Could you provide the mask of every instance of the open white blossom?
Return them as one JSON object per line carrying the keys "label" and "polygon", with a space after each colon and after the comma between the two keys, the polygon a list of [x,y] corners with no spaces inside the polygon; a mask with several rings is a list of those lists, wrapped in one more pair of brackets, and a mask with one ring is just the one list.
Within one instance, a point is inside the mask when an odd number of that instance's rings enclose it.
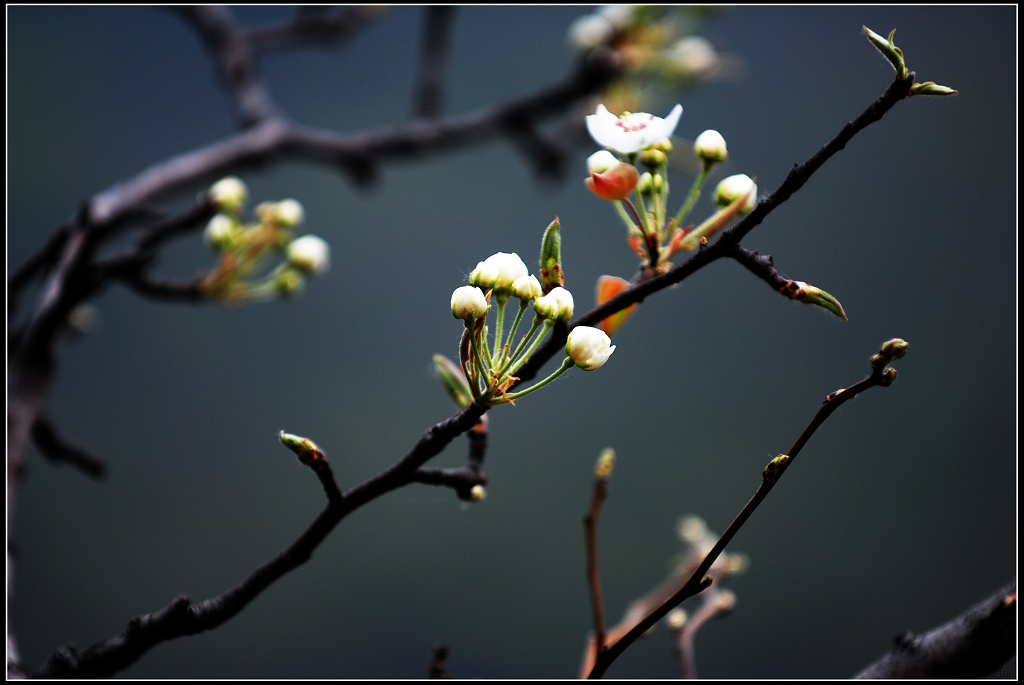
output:
{"label": "open white blossom", "polygon": [[624,154],[634,153],[657,143],[673,134],[683,110],[682,106],[677,104],[665,119],[646,113],[628,113],[621,116],[615,116],[602,104],[598,104],[595,114],[586,116],[586,123],[588,131],[594,140],[602,146]]}
{"label": "open white blossom", "polygon": [[610,338],[600,329],[586,326],[578,326],[570,332],[565,348],[566,352],[576,365],[587,371],[594,370],[601,367],[615,350],[615,346],[611,344]]}

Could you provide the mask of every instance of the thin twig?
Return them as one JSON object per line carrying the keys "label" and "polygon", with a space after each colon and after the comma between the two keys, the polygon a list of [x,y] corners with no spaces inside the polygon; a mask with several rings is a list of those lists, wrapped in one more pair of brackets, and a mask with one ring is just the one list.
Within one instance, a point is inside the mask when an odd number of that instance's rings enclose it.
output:
{"label": "thin twig", "polygon": [[887,375],[885,364],[875,364],[869,376],[846,389],[829,394],[820,408],[786,455],[780,455],[766,467],[760,485],[754,495],[742,509],[727,529],[682,586],[660,606],[641,620],[620,639],[599,654],[588,678],[601,678],[611,664],[637,639],[686,599],[697,594],[710,585],[711,578],[707,574],[713,564],[719,557],[736,534],[770,492],[818,428],[843,404],[871,387],[889,385],[892,381]]}
{"label": "thin twig", "polygon": [[451,677],[448,672],[446,663],[449,653],[449,648],[445,645],[439,644],[433,646],[431,652],[431,658],[428,671],[428,679],[450,679]]}
{"label": "thin twig", "polygon": [[432,119],[437,118],[442,112],[445,96],[445,81],[448,69],[451,32],[456,10],[456,6],[430,6],[425,8],[425,17],[419,63],[418,81],[415,90],[413,114],[417,118]]}
{"label": "thin twig", "polygon": [[216,60],[219,72],[231,96],[243,127],[248,127],[277,116],[277,111],[270,96],[259,77],[255,59],[249,44],[228,8],[213,6],[186,6],[177,8],[178,12],[195,28]]}
{"label": "thin twig", "polygon": [[281,50],[317,44],[328,47],[338,41],[353,37],[358,30],[374,19],[384,15],[387,9],[377,6],[357,6],[334,9],[319,6],[299,7],[294,16],[286,20],[252,28],[243,29],[242,34],[253,50],[262,51]]}
{"label": "thin twig", "polygon": [[607,497],[608,489],[608,482],[606,478],[595,478],[590,508],[584,519],[586,546],[586,560],[588,585],[590,593],[593,616],[594,628],[593,648],[599,653],[605,648],[605,621],[597,558],[597,525],[601,506]]}
{"label": "thin twig", "polygon": [[45,416],[38,416],[32,428],[32,439],[45,459],[56,464],[67,464],[76,468],[92,479],[102,479],[106,473],[106,465],[101,458],[78,446],[68,441],[62,437],[51,420]]}

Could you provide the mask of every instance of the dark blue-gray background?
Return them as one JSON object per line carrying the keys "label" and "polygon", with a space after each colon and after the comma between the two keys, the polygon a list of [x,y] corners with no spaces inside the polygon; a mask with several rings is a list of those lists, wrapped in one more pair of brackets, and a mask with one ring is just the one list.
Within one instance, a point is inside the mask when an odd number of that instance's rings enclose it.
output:
{"label": "dark blue-gray background", "polygon": [[[862,23],[885,35],[892,28],[918,77],[959,88],[958,98],[907,100],[858,137],[745,241],[773,257],[783,274],[818,285],[842,300],[850,322],[783,299],[737,265],[722,261],[649,300],[616,337],[617,352],[598,373],[573,372],[540,394],[491,412],[488,499],[466,508],[448,491],[418,485],[393,493],[347,518],[307,565],[280,581],[231,622],[211,633],[158,646],[125,677],[421,677],[433,642],[451,645],[450,670],[460,677],[573,677],[590,624],[580,524],[598,451],[611,444],[620,455],[600,530],[601,569],[610,617],[664,576],[677,547],[676,518],[696,511],[720,532],[755,489],[765,462],[791,444],[827,393],[860,378],[880,341],[899,335],[912,343],[896,385],[863,395],[834,415],[732,545],[752,558],[749,572],[734,582],[738,609],[697,638],[698,669],[706,677],[844,677],[886,651],[895,632],[929,628],[966,608],[1016,574],[1016,8],[733,8],[705,29],[706,36],[744,61],[742,77],[682,96],[681,139],[715,127],[729,140],[730,160],[714,179],[743,171],[769,190],[887,87],[893,71],[860,33]],[[83,646],[121,632],[130,615],[158,609],[182,591],[197,600],[220,593],[291,542],[325,504],[319,484],[275,439],[280,428],[310,436],[326,449],[344,488],[368,478],[402,455],[425,428],[453,411],[431,374],[432,353],[456,354],[460,327],[447,310],[451,292],[478,261],[497,251],[515,251],[533,264],[544,225],[560,215],[568,283],[582,312],[599,274],[632,275],[636,265],[614,213],[584,189],[582,149],[565,184],[540,183],[509,143],[499,142],[388,167],[375,187],[362,191],[328,169],[284,162],[244,176],[256,201],[297,197],[307,207],[307,228],[332,242],[333,268],[297,301],[233,309],[153,304],[115,287],[98,298],[101,328],[65,352],[48,409],[66,434],[109,460],[110,477],[99,485],[33,456],[9,527],[18,551],[8,617],[30,668],[66,641]],[[231,133],[233,120],[202,46],[178,17],[151,9],[8,8],[8,270],[40,246],[81,200],[157,161]],[[423,10],[404,7],[339,48],[268,56],[261,64],[276,98],[297,120],[345,132],[400,123],[408,116]],[[466,112],[548,83],[571,69],[564,28],[586,8],[465,8],[456,16],[448,112]],[[670,642],[661,629],[622,657],[612,676],[672,677]],[[197,236],[168,252],[160,273],[189,278],[213,260]],[[460,464],[466,443],[460,438],[435,463]],[[264,21],[284,11],[237,9],[243,21]]]}

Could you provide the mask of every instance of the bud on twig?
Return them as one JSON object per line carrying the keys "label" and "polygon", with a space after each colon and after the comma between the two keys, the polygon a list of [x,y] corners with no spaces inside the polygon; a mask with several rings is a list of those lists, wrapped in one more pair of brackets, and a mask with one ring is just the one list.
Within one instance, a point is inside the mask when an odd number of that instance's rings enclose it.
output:
{"label": "bud on twig", "polygon": [[781,290],[788,298],[802,302],[816,305],[823,308],[844,320],[848,320],[841,304],[830,294],[812,285],[799,281],[790,280]]}
{"label": "bud on twig", "polygon": [[614,449],[609,447],[604,449],[599,456],[595,467],[594,476],[596,480],[603,481],[607,481],[610,477],[612,473],[616,457]]}
{"label": "bud on twig", "polygon": [[766,482],[774,484],[786,469],[790,460],[789,456],[784,454],[780,454],[771,461],[765,468],[763,474],[763,478]]}
{"label": "bud on twig", "polygon": [[[557,216],[545,230],[543,237],[539,264],[542,290],[546,294],[556,287],[564,286],[565,280],[561,261],[560,242],[560,223]],[[610,156],[614,158],[610,153],[604,152]]]}
{"label": "bud on twig", "polygon": [[897,80],[902,81],[906,80],[908,76],[908,72],[902,52],[899,48],[894,45],[893,40],[895,29],[890,32],[888,39],[884,38],[880,35],[863,26],[863,31],[869,40],[886,58],[893,66],[896,72],[896,76]]}
{"label": "bud on twig", "polygon": [[310,439],[285,432],[281,430],[278,437],[281,443],[295,454],[303,465],[309,465],[314,462],[324,460],[325,456],[322,450]]}

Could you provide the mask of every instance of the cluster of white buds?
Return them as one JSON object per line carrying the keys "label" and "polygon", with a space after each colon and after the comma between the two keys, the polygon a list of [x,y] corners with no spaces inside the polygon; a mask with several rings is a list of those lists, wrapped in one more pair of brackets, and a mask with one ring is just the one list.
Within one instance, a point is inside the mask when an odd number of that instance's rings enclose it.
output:
{"label": "cluster of white buds", "polygon": [[[598,105],[594,114],[586,117],[587,128],[593,139],[604,148],[587,158],[588,177],[585,182],[589,189],[600,198],[616,203],[619,216],[627,226],[627,238],[631,248],[642,258],[642,266],[656,272],[664,271],[671,266],[668,260],[678,252],[698,249],[737,216],[751,212],[757,203],[757,186],[750,177],[740,174],[728,177],[720,183],[714,195],[719,209],[698,226],[684,226],[684,222],[691,211],[711,170],[728,159],[727,143],[719,131],[706,130],[696,138],[692,151],[701,162],[701,169],[679,211],[673,215],[668,213],[668,156],[673,149],[671,138],[680,120],[683,108],[677,104],[665,119],[646,113],[624,113],[617,117],[603,105]],[[637,163],[646,168],[641,174]]]}
{"label": "cluster of white buds", "polygon": [[[515,375],[529,359],[556,323],[570,321],[574,311],[573,297],[566,288],[552,283],[545,289],[536,276],[532,275],[517,254],[500,252],[479,263],[469,276],[469,284],[455,289],[451,298],[451,310],[454,317],[464,322],[465,329],[460,347],[460,377],[455,377],[454,366],[442,357],[435,357],[435,365],[446,391],[460,404],[470,401],[482,406],[509,403],[546,385],[573,366],[592,371],[603,365],[614,350],[607,335],[598,329],[582,326],[572,329],[565,348],[567,355],[560,368],[543,380],[525,390],[509,392],[519,378]],[[543,242],[541,260],[542,270],[549,280],[554,272],[561,272],[557,220],[548,229]],[[506,306],[513,297],[520,302],[513,321],[506,334]],[[527,331],[517,341],[517,334],[531,305],[534,315]],[[492,340],[486,321],[492,308],[496,312]]]}
{"label": "cluster of white buds", "polygon": [[[281,296],[292,296],[302,291],[307,276],[322,275],[330,268],[330,247],[324,240],[314,235],[307,235],[295,238],[292,231],[304,221],[304,207],[294,199],[261,203],[255,210],[256,222],[245,223],[242,217],[249,195],[248,189],[239,178],[229,177],[216,182],[208,191],[209,201],[219,212],[209,220],[204,233],[204,241],[221,256],[216,268],[203,280],[202,289],[207,296],[229,302],[263,300]],[[264,266],[274,255],[285,257],[277,266],[268,269]]]}

